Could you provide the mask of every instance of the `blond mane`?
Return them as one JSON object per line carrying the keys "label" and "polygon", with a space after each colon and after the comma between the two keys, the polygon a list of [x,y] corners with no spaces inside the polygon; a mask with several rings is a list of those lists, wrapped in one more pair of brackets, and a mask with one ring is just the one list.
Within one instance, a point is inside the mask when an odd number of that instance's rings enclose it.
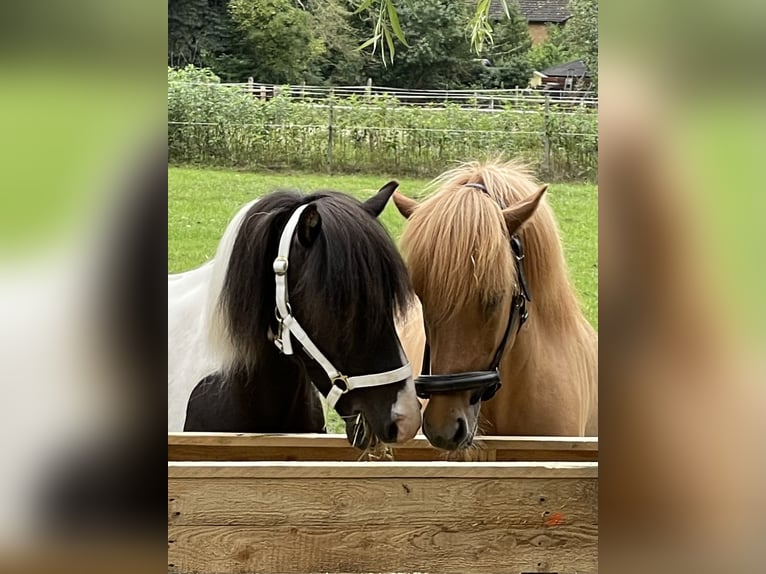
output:
{"label": "blond mane", "polygon": [[[427,188],[430,194],[411,215],[402,237],[402,247],[415,289],[424,299],[430,321],[439,322],[449,319],[459,309],[476,300],[486,304],[512,287],[515,294],[519,288],[502,210],[519,202],[536,192],[540,188],[526,165],[513,161],[504,162],[496,159],[483,162],[467,162],[440,175]],[[569,279],[556,223],[551,209],[544,197],[536,212],[518,232],[525,249],[524,267],[536,312],[565,321],[582,316]],[[467,185],[470,183],[483,184],[488,194]]]}

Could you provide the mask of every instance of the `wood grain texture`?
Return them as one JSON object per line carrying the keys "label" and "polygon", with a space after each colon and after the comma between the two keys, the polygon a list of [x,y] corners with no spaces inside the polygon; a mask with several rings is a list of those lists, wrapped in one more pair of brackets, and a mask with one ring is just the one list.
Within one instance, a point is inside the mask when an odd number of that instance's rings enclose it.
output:
{"label": "wood grain texture", "polygon": [[350,447],[343,435],[264,435],[179,433],[168,435],[168,572],[174,573],[218,574],[262,572],[306,573],[321,572],[392,572],[581,573],[597,573],[598,509],[598,440],[561,437],[491,437],[472,456],[486,462],[444,461],[444,455],[420,437],[395,450],[395,462],[356,462],[360,452]]}
{"label": "wood grain texture", "polygon": [[[169,481],[168,525],[257,525],[263,527],[284,526],[304,521],[318,527],[337,527],[340,523],[345,527],[372,525],[385,526],[404,522],[411,526],[430,526],[448,523],[457,528],[469,529],[494,524],[541,527],[555,516],[554,522],[597,524],[597,481],[590,479],[467,479],[381,478],[377,479],[346,479],[321,482],[309,479],[176,479]],[[482,509],[482,513],[475,513],[473,509]]]}
{"label": "wood grain texture", "polygon": [[596,573],[597,536],[594,529],[577,526],[549,528],[520,528],[503,525],[480,527],[467,531],[446,524],[438,526],[412,527],[407,525],[361,526],[351,529],[338,524],[334,527],[292,526],[265,528],[246,526],[229,527],[221,526],[169,527],[168,571],[174,573],[192,572],[210,574],[264,572],[297,573],[335,572],[437,572],[443,574],[474,572],[519,574],[525,572]]}
{"label": "wood grain texture", "polygon": [[[168,570],[173,573],[316,572],[515,572],[597,572],[598,484],[596,476],[548,477],[517,476],[517,468],[537,468],[495,463],[419,463],[388,465],[367,476],[329,480],[321,474],[290,477],[284,474],[292,465],[279,465],[281,476],[258,476],[264,464],[250,477],[210,475],[211,466],[203,467],[208,474],[171,478],[168,483]],[[490,465],[490,478],[419,476],[410,472],[424,467],[469,469]],[[317,467],[302,464],[301,471]],[[550,465],[548,471],[562,470]]]}
{"label": "wood grain texture", "polygon": [[[344,435],[299,434],[269,435],[226,433],[168,433],[168,461],[191,461],[214,460],[241,461],[273,460],[292,461],[308,460],[327,461],[357,461],[362,453],[349,445]],[[594,437],[480,437],[474,448],[466,452],[450,453],[433,448],[423,436],[419,435],[414,439],[394,448],[394,458],[398,461],[436,461],[440,460],[499,461],[571,461],[575,462],[598,461],[598,439]]]}
{"label": "wood grain texture", "polygon": [[440,462],[325,462],[311,461],[221,462],[202,461],[198,462],[168,462],[168,478],[241,478],[277,478],[294,479],[298,478],[332,480],[347,478],[393,478],[397,477],[418,478],[498,478],[502,479],[525,478],[596,478],[598,473],[598,463],[520,462]]}

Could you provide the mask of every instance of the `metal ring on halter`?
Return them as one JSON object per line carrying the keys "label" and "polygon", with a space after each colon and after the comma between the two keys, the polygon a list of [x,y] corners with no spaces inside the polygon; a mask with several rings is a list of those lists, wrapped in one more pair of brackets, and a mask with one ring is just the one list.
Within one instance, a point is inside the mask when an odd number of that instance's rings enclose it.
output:
{"label": "metal ring on halter", "polygon": [[331,384],[335,386],[341,390],[345,394],[349,389],[349,385],[348,378],[344,375],[340,375],[332,379]]}
{"label": "metal ring on halter", "polygon": [[[278,307],[275,307],[275,317],[281,324],[284,319],[284,318],[280,316]],[[288,315],[292,315],[292,310],[289,302],[285,302],[285,306],[287,311],[288,311]]]}

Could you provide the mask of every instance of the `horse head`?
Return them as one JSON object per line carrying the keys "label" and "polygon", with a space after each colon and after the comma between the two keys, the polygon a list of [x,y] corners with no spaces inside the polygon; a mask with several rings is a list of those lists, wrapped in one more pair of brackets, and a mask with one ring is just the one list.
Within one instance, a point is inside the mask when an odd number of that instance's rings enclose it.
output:
{"label": "horse head", "polygon": [[420,203],[396,192],[393,199],[401,214],[409,220],[401,240],[414,288],[422,303],[426,342],[421,375],[416,381],[418,395],[429,400],[423,416],[423,431],[433,445],[450,451],[470,446],[478,430],[480,409],[483,401],[489,401],[501,387],[501,369],[507,370],[506,360],[526,319],[532,296],[525,270],[524,244],[538,239],[525,232],[525,223],[534,226],[547,186],[538,187],[526,173],[510,164],[484,164],[470,163],[444,174],[436,180],[437,192]]}
{"label": "horse head", "polygon": [[356,446],[365,447],[376,439],[388,443],[407,441],[415,435],[421,423],[420,409],[408,363],[393,324],[399,309],[405,309],[412,295],[406,267],[390,237],[377,219],[397,185],[392,181],[364,203],[342,193],[326,191],[305,195],[289,191],[275,192],[254,203],[243,213],[232,237],[221,241],[226,251],[215,258],[226,266],[218,275],[220,286],[211,306],[209,322],[213,345],[228,364],[249,365],[256,369],[260,358],[278,351],[285,359],[299,362],[316,387],[345,420],[348,439]]}

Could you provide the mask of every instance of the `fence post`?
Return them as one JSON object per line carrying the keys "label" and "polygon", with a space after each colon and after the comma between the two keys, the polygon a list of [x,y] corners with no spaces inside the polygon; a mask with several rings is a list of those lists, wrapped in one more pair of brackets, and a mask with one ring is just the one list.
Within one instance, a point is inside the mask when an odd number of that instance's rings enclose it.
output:
{"label": "fence post", "polygon": [[328,174],[332,174],[333,151],[334,139],[334,89],[330,88],[330,93],[328,109],[328,133],[327,156],[327,168]]}
{"label": "fence post", "polygon": [[551,177],[551,156],[549,130],[550,126],[549,119],[550,96],[546,94],[544,109],[544,161],[543,165],[546,176]]}
{"label": "fence post", "polygon": [[368,97],[371,96],[372,90],[372,78],[368,78],[365,91],[365,95]]}

